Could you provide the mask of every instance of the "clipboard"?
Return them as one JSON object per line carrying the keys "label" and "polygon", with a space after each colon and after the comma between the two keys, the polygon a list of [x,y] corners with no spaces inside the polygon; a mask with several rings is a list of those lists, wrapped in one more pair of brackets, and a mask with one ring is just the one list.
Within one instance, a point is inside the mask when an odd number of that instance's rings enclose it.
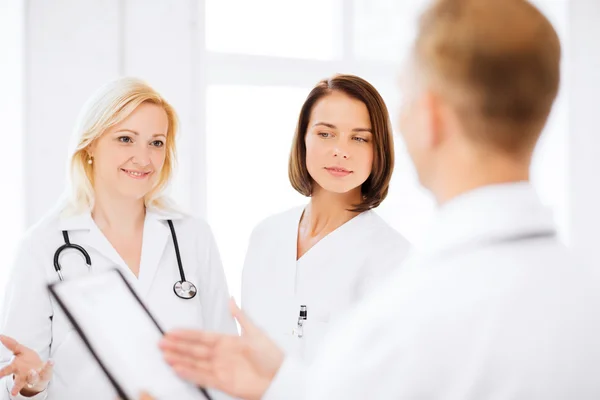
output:
{"label": "clipboard", "polygon": [[119,269],[115,268],[105,272],[53,283],[47,286],[51,295],[57,302],[81,339],[103,371],[121,399],[126,400],[138,400],[139,390],[145,390],[158,399],[189,400],[202,399],[213,400],[205,388],[195,386],[179,378],[163,359],[157,343],[164,334],[163,330]]}

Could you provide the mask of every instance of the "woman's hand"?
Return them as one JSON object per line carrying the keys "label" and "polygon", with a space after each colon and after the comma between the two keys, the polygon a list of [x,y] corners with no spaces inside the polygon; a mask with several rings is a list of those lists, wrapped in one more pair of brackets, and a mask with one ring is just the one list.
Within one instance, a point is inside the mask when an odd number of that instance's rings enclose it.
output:
{"label": "woman's hand", "polygon": [[14,354],[14,360],[8,365],[0,370],[0,378],[10,375],[14,375],[14,384],[11,394],[15,396],[20,393],[24,396],[29,397],[33,396],[42,391],[45,390],[52,377],[53,365],[51,361],[44,363],[36,352],[18,343],[15,339],[0,334],[0,342],[9,350]]}

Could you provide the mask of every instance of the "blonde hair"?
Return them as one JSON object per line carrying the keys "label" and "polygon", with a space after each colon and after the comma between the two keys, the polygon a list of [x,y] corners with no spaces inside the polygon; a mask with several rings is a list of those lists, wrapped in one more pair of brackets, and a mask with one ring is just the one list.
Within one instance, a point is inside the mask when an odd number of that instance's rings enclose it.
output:
{"label": "blonde hair", "polygon": [[91,96],[82,109],[73,133],[74,140],[68,167],[70,191],[67,195],[67,204],[65,212],[69,214],[79,213],[92,208],[94,204],[94,196],[93,165],[88,163],[90,146],[110,128],[126,119],[141,103],[149,103],[161,106],[165,110],[168,120],[168,128],[165,145],[166,153],[165,162],[154,187],[145,197],[146,207],[161,210],[168,210],[172,208],[172,202],[164,193],[170,181],[175,166],[176,156],[176,133],[178,129],[178,119],[174,109],[156,90],[140,79],[129,77],[125,77],[110,82],[102,87]]}
{"label": "blonde hair", "polygon": [[550,112],[559,88],[561,48],[558,36],[552,25],[540,11],[526,0],[436,0],[421,16],[415,48],[418,70],[430,84],[434,84],[455,107],[469,131],[472,140],[508,151],[516,151],[528,149],[536,142]]}

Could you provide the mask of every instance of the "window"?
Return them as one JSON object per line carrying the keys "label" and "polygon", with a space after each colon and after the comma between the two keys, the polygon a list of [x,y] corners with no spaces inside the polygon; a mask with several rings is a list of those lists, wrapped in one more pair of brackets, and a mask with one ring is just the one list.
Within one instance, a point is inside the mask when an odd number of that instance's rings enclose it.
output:
{"label": "window", "polygon": [[[306,88],[257,86],[225,86],[216,85],[208,87],[207,98],[207,146],[208,150],[207,167],[207,181],[209,220],[222,253],[222,259],[227,272],[231,293],[239,294],[241,272],[249,236],[254,226],[267,216],[305,202],[304,198],[290,186],[287,173],[288,157],[298,112],[307,92]],[[235,109],[235,119],[231,114]]]}
{"label": "window", "polygon": [[323,60],[335,59],[337,46],[335,38],[339,31],[338,27],[339,23],[336,19],[340,5],[338,0],[307,0],[300,2],[289,2],[277,0],[256,0],[252,1],[234,0],[206,0],[206,50],[228,53]]}
{"label": "window", "polygon": [[354,56],[358,59],[363,59],[396,63],[403,57],[414,39],[420,13],[429,2],[422,0],[406,0],[402,1],[390,0],[352,0],[353,27],[352,31],[354,46],[353,45]]}
{"label": "window", "polygon": [[[309,0],[301,3],[272,0],[206,0],[205,24],[206,86],[206,149],[207,215],[218,242],[232,294],[239,296],[240,276],[250,232],[257,223],[268,216],[308,201],[292,189],[287,178],[287,162],[293,134],[301,104],[312,86],[320,79],[339,72],[356,74],[370,81],[382,94],[394,119],[398,104],[396,77],[398,65],[414,38],[417,18],[428,0]],[[435,206],[431,196],[419,186],[414,170],[401,140],[396,138],[397,163],[388,198],[378,209],[380,215],[413,242],[419,242],[433,216]],[[563,90],[537,152],[533,169],[533,180],[544,202],[556,209],[561,229],[566,229],[566,211],[565,186],[566,94]],[[561,35],[566,33],[567,0],[539,0],[538,4],[556,25]]]}

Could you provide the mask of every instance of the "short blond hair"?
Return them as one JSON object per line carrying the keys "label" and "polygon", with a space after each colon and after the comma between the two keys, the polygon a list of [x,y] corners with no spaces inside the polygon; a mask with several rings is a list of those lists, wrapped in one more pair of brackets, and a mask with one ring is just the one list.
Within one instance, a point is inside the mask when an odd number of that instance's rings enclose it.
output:
{"label": "short blond hair", "polygon": [[423,75],[426,82],[441,92],[457,111],[471,138],[480,143],[511,152],[531,148],[537,140],[549,115],[559,88],[561,48],[558,36],[552,25],[542,13],[526,0],[437,0],[422,15],[414,51],[416,66]]}
{"label": "short blond hair", "polygon": [[68,193],[67,213],[76,213],[90,210],[94,204],[94,193],[93,166],[88,163],[90,146],[110,128],[126,119],[141,103],[150,103],[160,106],[165,110],[168,120],[168,128],[165,145],[166,151],[165,162],[155,185],[145,198],[146,207],[162,210],[170,209],[173,202],[163,193],[170,181],[175,166],[176,156],[176,135],[178,128],[178,119],[174,108],[155,90],[151,86],[139,79],[131,77],[125,77],[113,81],[103,86],[91,96],[82,109],[73,133],[73,148],[69,161],[69,179],[70,193]]}

